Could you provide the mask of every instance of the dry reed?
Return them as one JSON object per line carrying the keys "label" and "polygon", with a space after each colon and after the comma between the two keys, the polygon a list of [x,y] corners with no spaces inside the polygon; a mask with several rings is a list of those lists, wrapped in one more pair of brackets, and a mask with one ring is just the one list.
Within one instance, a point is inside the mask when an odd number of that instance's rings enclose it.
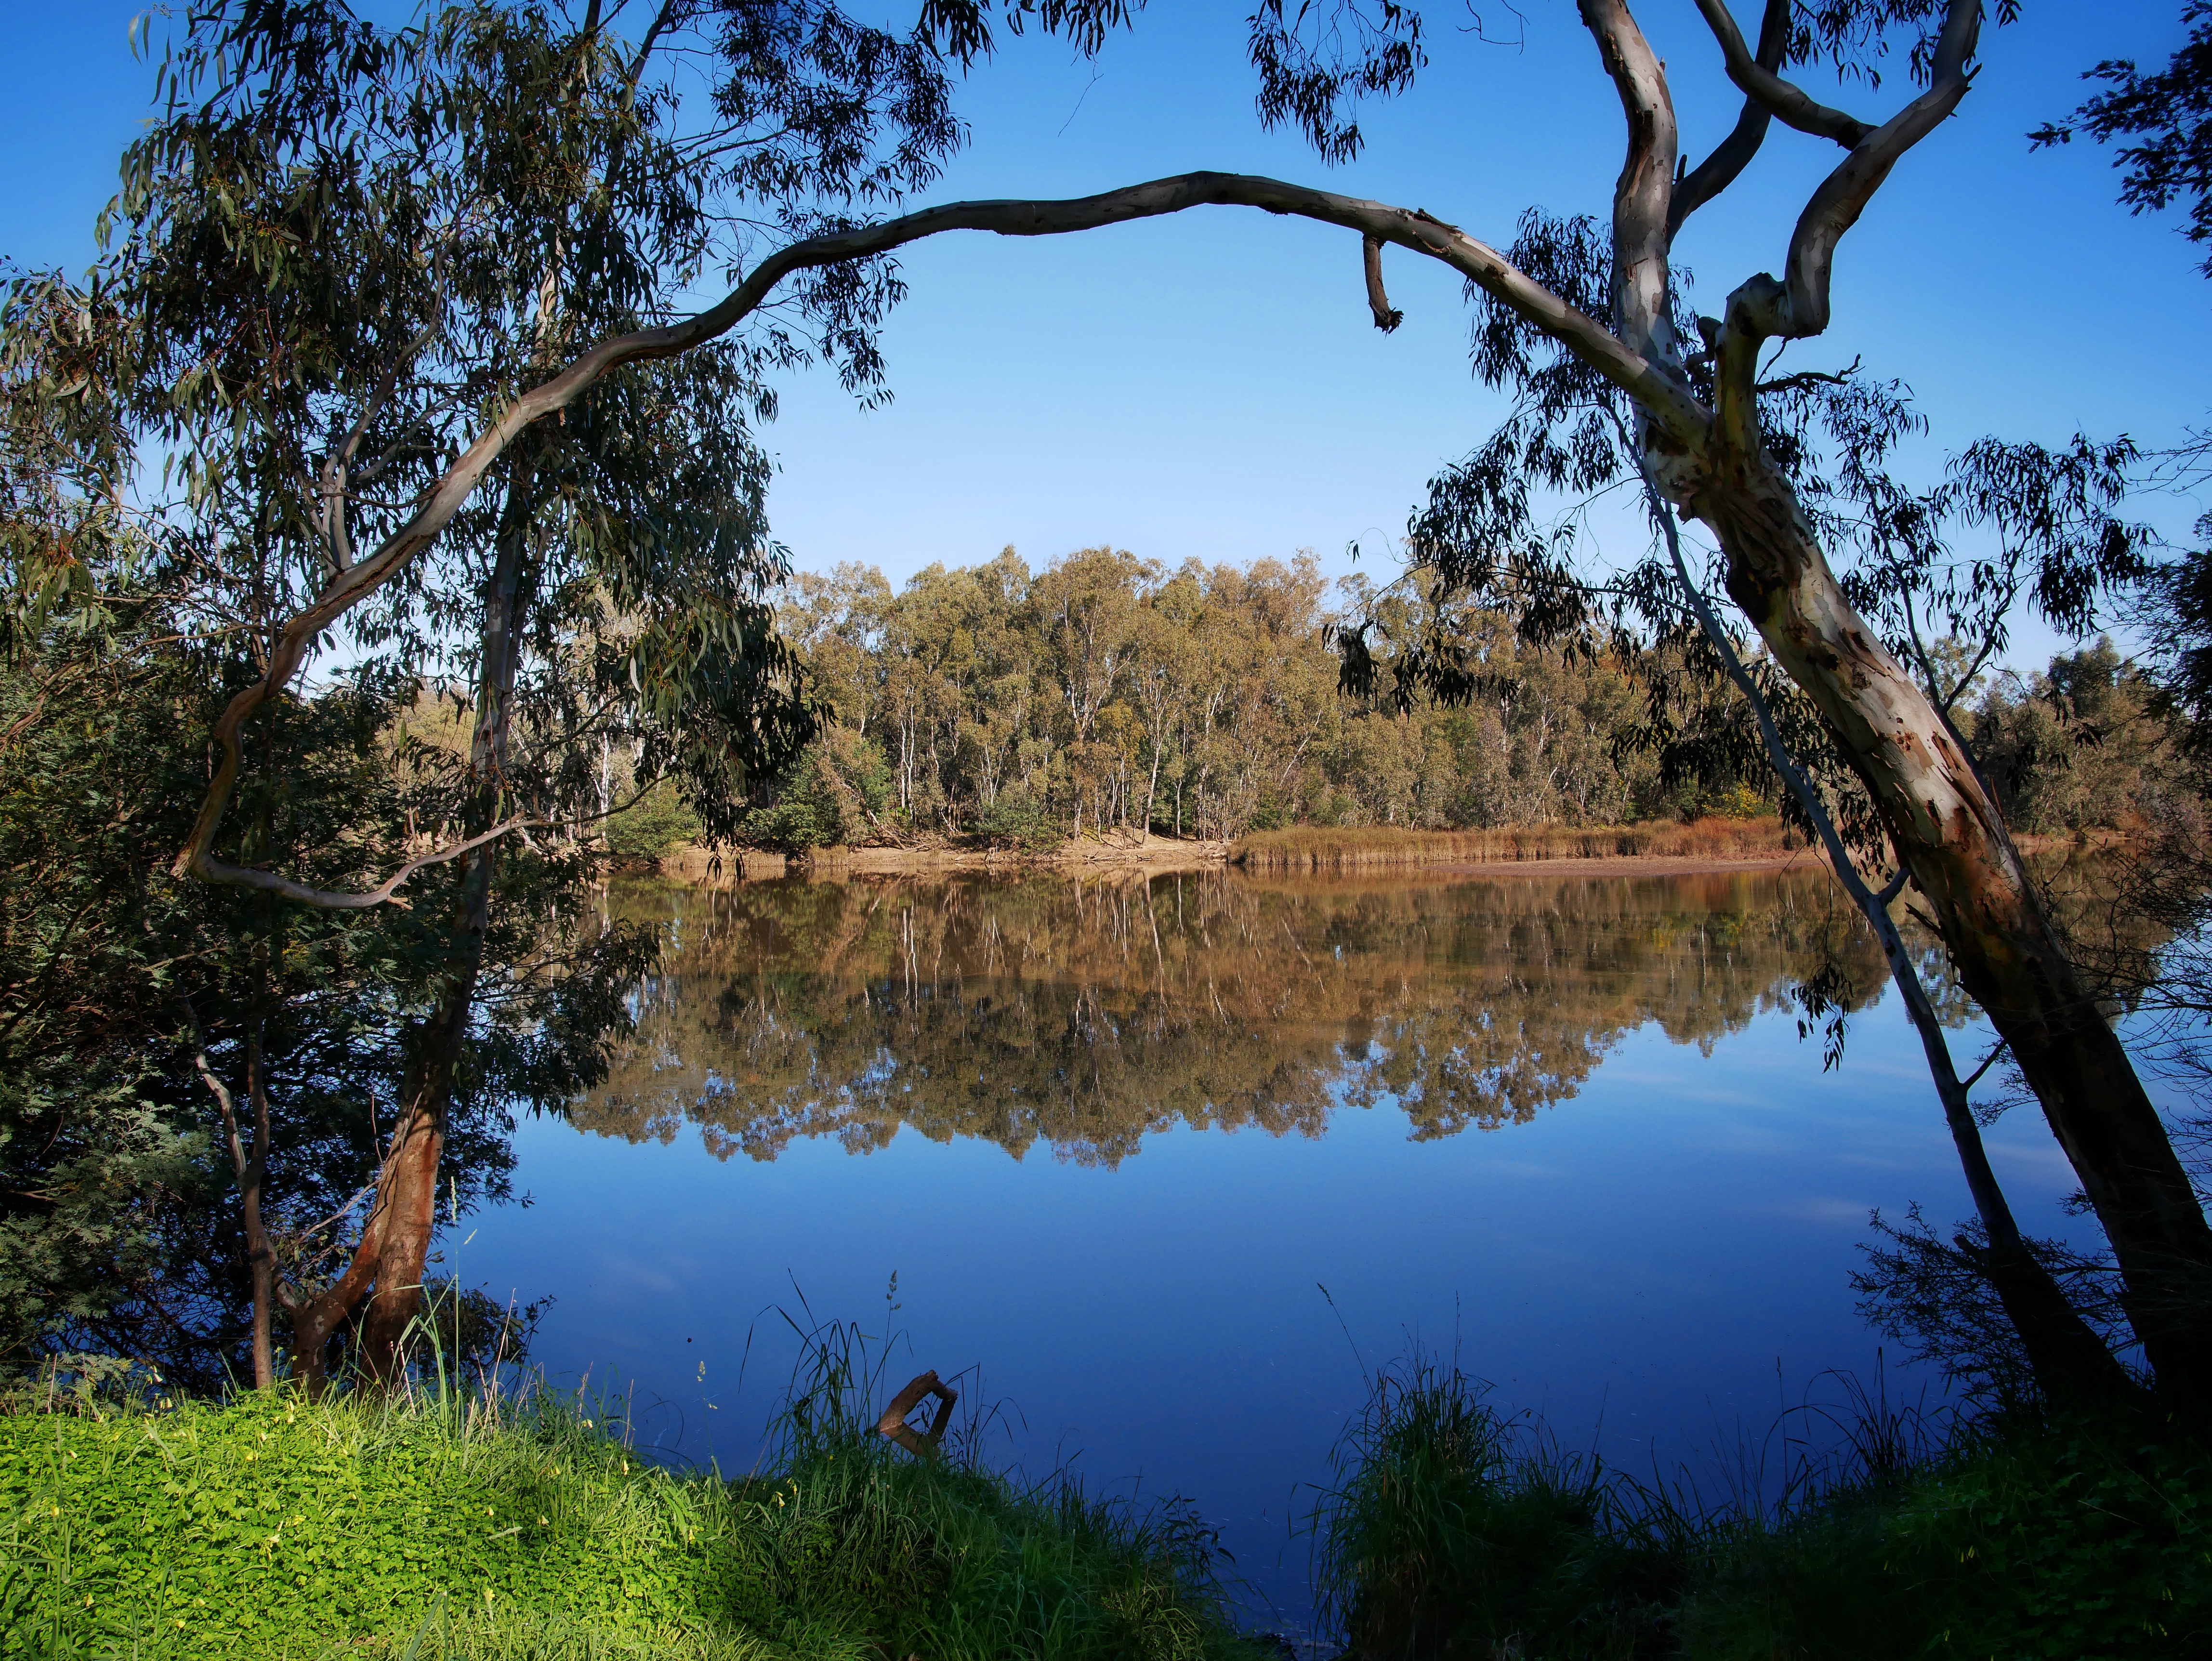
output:
{"label": "dry reed", "polygon": [[1802,839],[1772,817],[1743,819],[1709,818],[1686,823],[1661,820],[1628,825],[1578,827],[1554,824],[1459,830],[1420,830],[1395,827],[1298,827],[1248,834],[1232,844],[1230,861],[1249,869],[1276,871],[1432,864],[1502,864],[1546,861],[1640,858],[1710,861],[1744,861],[1780,856],[1803,848]]}

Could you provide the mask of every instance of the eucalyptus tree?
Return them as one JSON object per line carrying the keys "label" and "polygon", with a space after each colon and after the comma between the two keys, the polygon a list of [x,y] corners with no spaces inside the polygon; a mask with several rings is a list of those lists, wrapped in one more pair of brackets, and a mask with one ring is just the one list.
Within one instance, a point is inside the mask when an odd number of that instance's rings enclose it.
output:
{"label": "eucalyptus tree", "polygon": [[[1980,0],[1850,0],[1810,8],[1771,0],[1753,41],[1722,0],[1699,0],[1697,49],[1713,54],[1743,100],[1727,136],[1690,167],[1663,59],[1624,0],[1580,0],[1577,9],[1623,112],[1626,149],[1604,231],[1533,214],[1506,250],[1428,213],[1265,178],[1192,173],[1071,201],[963,202],[804,237],[767,254],[723,300],[690,316],[602,338],[493,411],[374,547],[285,624],[271,650],[275,691],[318,633],[413,570],[483,484],[626,368],[706,349],[761,313],[785,280],[845,267],[883,272],[880,258],[915,240],[961,228],[1024,235],[1066,234],[1210,205],[1249,208],[1330,223],[1358,238],[1367,300],[1379,328],[1394,327],[1381,262],[1395,247],[1459,271],[1480,300],[1477,369],[1521,394],[1521,411],[1499,440],[1439,480],[1417,538],[1446,581],[1469,593],[1504,593],[1564,628],[1586,615],[1589,591],[1535,523],[1535,492],[1647,479],[1668,523],[1698,521],[1713,539],[1721,585],[1858,788],[1898,867],[1870,895],[1909,885],[2039,1100],[2115,1250],[2130,1319],[2164,1390],[2200,1398],[2212,1384],[2212,1233],[2148,1094],[2045,915],[1994,797],[1940,704],[1831,559],[1855,532],[1907,553],[1902,592],[1923,592],[1939,541],[1889,517],[1914,512],[1877,475],[1899,431],[1845,372],[1762,378],[1768,350],[1824,334],[1832,316],[1832,276],[1849,232],[1892,173],[1960,109],[1978,69]],[[2103,455],[1971,452],[1945,509],[2002,538],[2032,598],[2063,621],[2135,567],[2137,541],[2099,497]],[[1261,0],[1251,21],[1262,120],[1298,127],[1328,161],[1358,153],[1358,98],[1402,90],[1426,61],[1419,14],[1395,0],[1295,8]],[[1689,314],[1675,246],[1692,216],[1741,179],[1776,125],[1843,152],[1788,227],[1782,277],[1757,271],[1731,289],[1717,317]],[[960,59],[989,50],[993,21],[1058,28],[1091,46],[1130,11],[1120,0],[930,0],[921,31]],[[1892,54],[1904,58],[1912,89],[1874,120],[1820,101],[1790,71],[1827,64],[1881,96],[1878,70]],[[232,781],[220,773],[184,865],[213,873],[206,849]],[[1823,423],[1843,457],[1831,476],[1809,470],[1799,443]],[[1662,555],[1647,569],[1647,592],[1695,586]],[[238,706],[216,733],[226,745],[266,692]],[[834,295],[864,343],[866,305]],[[1430,660],[1438,685],[1459,671],[1447,652]],[[1687,600],[1654,599],[1680,628]],[[1989,599],[1969,580],[1966,604]]]}
{"label": "eucalyptus tree", "polygon": [[[672,775],[710,828],[733,823],[751,772],[787,755],[813,724],[766,596],[786,567],[760,516],[766,463],[749,429],[773,405],[763,373],[822,351],[864,392],[877,372],[864,324],[895,289],[863,267],[833,271],[750,336],[608,378],[597,397],[505,449],[429,557],[394,563],[391,551],[483,423],[506,423],[578,344],[657,324],[690,286],[765,234],[782,240],[927,180],[955,136],[936,59],[915,43],[854,22],[831,4],[672,0],[614,33],[623,7],[450,4],[386,31],[331,1],[237,3],[194,11],[162,67],[162,115],[125,158],[121,262],[146,317],[142,419],[185,484],[210,577],[197,602],[254,646],[259,670],[214,722],[212,779],[174,873],[329,914],[410,905],[426,918],[435,973],[404,1041],[404,1080],[371,1202],[335,1275],[276,1289],[290,1313],[295,1368],[318,1380],[330,1339],[367,1299],[361,1354],[371,1372],[388,1374],[420,1300],[454,1099],[471,1092],[499,1023],[487,1015],[486,949],[502,928],[501,895],[532,867],[553,885],[527,897],[555,907],[587,870],[530,833],[574,827],[596,807],[595,754],[611,733],[637,746],[641,786]],[[467,753],[440,775],[434,752],[415,755],[434,784],[406,837],[358,829],[386,855],[382,880],[331,889],[240,853],[241,775],[252,744],[258,788],[276,788],[265,734],[298,697],[298,677],[342,618],[352,651],[413,675],[466,710]],[[714,65],[705,97],[680,97],[678,61]]]}
{"label": "eucalyptus tree", "polygon": [[[2205,766],[2212,758],[2212,513],[2194,524],[2196,544],[2147,571],[2129,618],[2146,648],[2161,711],[2179,726],[2196,788],[2181,793],[2158,818],[2153,856],[2130,863],[2127,910],[2158,920],[2177,935],[2172,945],[2148,958],[2102,939],[2118,983],[2142,1005],[2168,1018],[2157,1050],[2168,1071],[2197,1098],[2197,1171],[2203,1177],[2207,1123],[2203,1113],[2212,1069],[2200,1036],[2212,1005],[2212,793]],[[2179,14],[2186,38],[2161,65],[2107,58],[2084,73],[2102,87],[2063,119],[2044,125],[2030,136],[2039,146],[2066,143],[2078,136],[2112,147],[2120,202],[2136,214],[2179,212],[2191,242],[2212,246],[2212,4],[2188,0]],[[2200,493],[2212,476],[2212,432],[2200,428],[2154,461],[2151,482],[2183,493]],[[2212,277],[2212,248],[2200,268]]]}

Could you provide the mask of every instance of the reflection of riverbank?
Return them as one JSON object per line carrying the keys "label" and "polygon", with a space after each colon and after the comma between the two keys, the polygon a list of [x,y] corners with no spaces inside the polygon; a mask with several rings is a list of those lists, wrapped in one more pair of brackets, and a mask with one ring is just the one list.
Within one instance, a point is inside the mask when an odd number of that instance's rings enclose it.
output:
{"label": "reflection of riverbank", "polygon": [[674,946],[662,971],[639,989],[637,1031],[616,1049],[609,1081],[574,1110],[578,1125],[629,1141],[668,1141],[692,1124],[715,1153],[771,1160],[799,1139],[831,1138],[854,1153],[883,1147],[904,1127],[933,1140],[980,1139],[1018,1156],[1038,1141],[1080,1163],[1115,1164],[1176,1126],[1320,1136],[1338,1109],[1395,1102],[1422,1141],[1521,1122],[1574,1095],[1621,1036],[1655,1022],[1672,1040],[1707,1048],[1825,969],[1838,968],[1853,1004],[1881,986],[1880,959],[1863,928],[1817,868],[1674,875],[1563,873],[1499,880],[1462,873],[1358,871],[1322,878],[1265,872],[836,874],[718,887],[639,883],[611,891],[610,911],[630,922],[665,919]]}
{"label": "reflection of riverbank", "polygon": [[690,883],[773,879],[802,872],[817,876],[854,874],[882,875],[957,872],[1018,873],[1031,870],[1115,868],[1165,873],[1218,869],[1230,862],[1232,845],[1224,842],[1109,831],[1103,836],[1073,839],[1045,851],[937,845],[818,849],[794,857],[757,848],[716,851],[697,847],[681,848],[659,860],[659,874],[671,880]]}
{"label": "reflection of riverbank", "polygon": [[883,874],[951,871],[1012,872],[1118,867],[1164,872],[1203,870],[1229,865],[1249,870],[1318,872],[1371,867],[1431,867],[1509,874],[1560,866],[1579,871],[1632,870],[1654,875],[1771,867],[1819,861],[1797,836],[1771,818],[1603,826],[1538,825],[1462,830],[1426,830],[1390,827],[1297,827],[1249,833],[1232,841],[1172,837],[1112,827],[1041,849],[977,847],[934,837],[897,844],[824,848],[790,855],[756,849],[681,849],[659,861],[659,873],[678,881],[779,877],[789,873]]}

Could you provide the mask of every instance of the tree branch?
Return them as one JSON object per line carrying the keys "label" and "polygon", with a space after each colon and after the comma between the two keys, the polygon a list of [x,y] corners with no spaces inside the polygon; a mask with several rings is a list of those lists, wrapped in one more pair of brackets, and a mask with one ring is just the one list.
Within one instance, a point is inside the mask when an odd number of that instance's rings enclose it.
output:
{"label": "tree branch", "polygon": [[[1844,112],[1823,106],[1777,73],[1779,55],[1772,66],[1749,51],[1724,0],[1697,0],[1698,8],[1721,46],[1729,79],[1743,92],[1792,129],[1832,140],[1848,149],[1855,149],[1875,129]],[[1762,26],[1762,50],[1765,44],[1766,29]]]}
{"label": "tree branch", "polygon": [[[1670,244],[1689,216],[1730,186],[1759,149],[1771,121],[1771,109],[1757,99],[1747,97],[1735,128],[1708,158],[1676,183],[1668,212],[1668,232]],[[1791,0],[1767,0],[1755,64],[1771,72],[1779,69],[1789,36]]]}
{"label": "tree branch", "polygon": [[1382,244],[1379,239],[1370,234],[1363,239],[1363,259],[1366,293],[1376,327],[1385,334],[1394,332],[1403,321],[1403,313],[1390,307],[1383,283],[1381,258]]}
{"label": "tree branch", "polygon": [[1753,390],[1761,394],[1808,389],[1820,386],[1840,386],[1845,384],[1860,367],[1863,356],[1855,356],[1853,362],[1841,372],[1802,371],[1775,380],[1757,382]]}
{"label": "tree branch", "polygon": [[1784,284],[1764,273],[1744,284],[1729,298],[1727,325],[1766,338],[1802,338],[1823,333],[1830,320],[1832,265],[1836,248],[1899,160],[1950,115],[1972,84],[1963,65],[1972,54],[1978,27],[1979,0],[1951,0],[1929,88],[1881,126],[1869,132],[1815,191],[1794,228]]}
{"label": "tree branch", "polygon": [[1599,45],[1601,58],[1616,88],[1626,119],[1627,149],[1613,194],[1612,300],[1614,326],[1623,340],[1638,351],[1677,366],[1682,356],[1672,324],[1669,300],[1669,219],[1678,148],[1677,125],[1663,70],[1623,0],[1579,0],[1581,16]]}
{"label": "tree branch", "polygon": [[[264,678],[234,695],[211,730],[220,758],[191,831],[171,865],[173,875],[227,880],[211,852],[240,767],[240,733],[245,721],[295,674],[316,637],[407,568],[435,541],[515,438],[534,423],[568,407],[606,374],[629,364],[675,356],[722,336],[758,308],[783,278],[797,271],[879,255],[945,231],[976,230],[1024,236],[1068,234],[1212,205],[1239,205],[1335,224],[1437,259],[1520,314],[1628,393],[1679,447],[1694,447],[1710,428],[1711,414],[1674,376],[1511,265],[1497,249],[1427,214],[1254,176],[1195,172],[1067,201],[985,201],[954,204],[788,245],[764,260],[719,304],[678,322],[601,341],[555,376],[517,397],[421,496],[414,514],[380,545],[340,574],[278,631]],[[245,884],[286,892],[283,879],[257,872]]]}
{"label": "tree branch", "polygon": [[269,871],[231,865],[204,854],[194,866],[191,873],[209,883],[266,891],[321,910],[361,910],[387,903],[406,909],[410,904],[395,891],[419,870],[450,861],[507,834],[550,822],[520,816],[506,821],[477,836],[411,861],[376,888],[359,893],[318,890]]}

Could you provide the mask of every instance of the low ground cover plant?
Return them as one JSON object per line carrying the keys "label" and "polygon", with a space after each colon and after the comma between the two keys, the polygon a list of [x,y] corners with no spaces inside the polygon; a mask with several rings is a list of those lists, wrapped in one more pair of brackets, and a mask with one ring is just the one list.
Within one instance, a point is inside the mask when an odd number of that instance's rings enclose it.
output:
{"label": "low ground cover plant", "polygon": [[1127,1657],[1175,1661],[1259,1655],[1224,1619],[1203,1541],[1174,1523],[1089,1499],[1065,1480],[1029,1493],[957,1458],[916,1460],[833,1415],[785,1441],[773,1473],[727,1481],[714,1471],[681,1473],[642,1461],[592,1408],[565,1398],[305,1397],[283,1390],[216,1406],[167,1400],[0,1415],[0,1656],[239,1661],[336,1655],[402,1658],[647,1657],[664,1661],[829,1661],[895,1657]]}

